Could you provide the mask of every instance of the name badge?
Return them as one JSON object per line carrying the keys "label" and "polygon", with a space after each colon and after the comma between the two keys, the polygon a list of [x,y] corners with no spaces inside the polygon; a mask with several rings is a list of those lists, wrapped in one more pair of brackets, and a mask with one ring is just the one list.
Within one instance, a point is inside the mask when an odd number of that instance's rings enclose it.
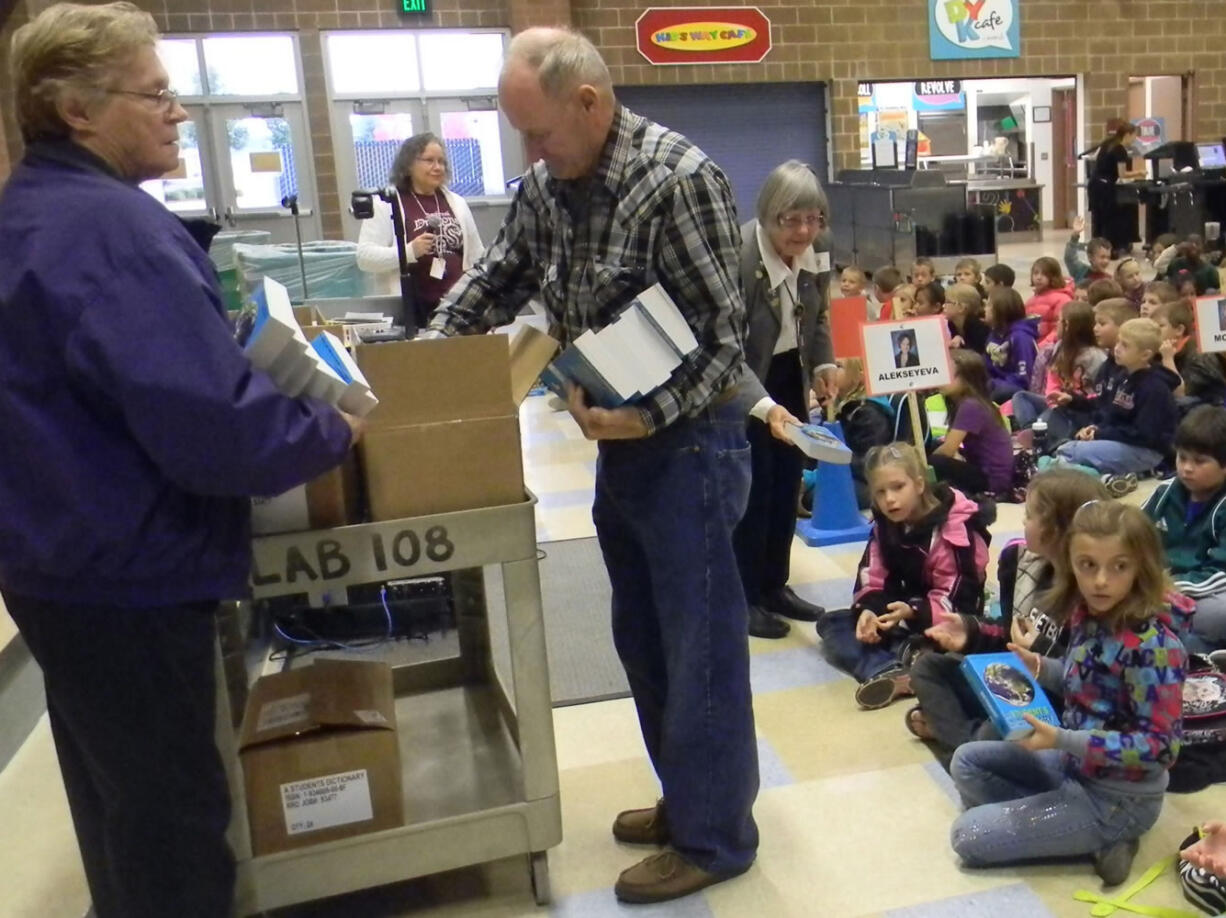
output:
{"label": "name badge", "polygon": [[446,264],[444,259],[437,256],[433,258],[429,273],[431,278],[436,279],[441,279],[445,276]]}
{"label": "name badge", "polygon": [[830,252],[822,252],[820,253],[815,253],[815,257],[817,268],[817,273],[827,272],[831,270]]}

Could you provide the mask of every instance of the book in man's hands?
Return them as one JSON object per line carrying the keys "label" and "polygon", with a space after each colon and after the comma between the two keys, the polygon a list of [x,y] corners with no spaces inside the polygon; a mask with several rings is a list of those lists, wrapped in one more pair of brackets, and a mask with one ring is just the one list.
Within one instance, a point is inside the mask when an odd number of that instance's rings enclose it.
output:
{"label": "book in man's hands", "polygon": [[960,668],[1000,736],[1007,740],[1018,740],[1030,735],[1035,730],[1022,716],[1028,714],[1039,720],[1056,726],[1060,723],[1046,695],[1020,658],[1011,652],[967,655],[962,662]]}
{"label": "book in man's hands", "polygon": [[668,380],[681,362],[698,348],[698,342],[681,312],[662,286],[657,284],[641,293],[608,325],[598,330],[589,329],[578,336],[541,374],[541,381],[557,395],[566,399],[566,385],[571,382],[585,391],[594,406],[615,408],[646,396]]}
{"label": "book in man's hands", "polygon": [[806,424],[800,425],[788,424],[786,430],[789,439],[808,457],[836,465],[851,465],[852,452],[839,438],[822,426],[814,424]]}

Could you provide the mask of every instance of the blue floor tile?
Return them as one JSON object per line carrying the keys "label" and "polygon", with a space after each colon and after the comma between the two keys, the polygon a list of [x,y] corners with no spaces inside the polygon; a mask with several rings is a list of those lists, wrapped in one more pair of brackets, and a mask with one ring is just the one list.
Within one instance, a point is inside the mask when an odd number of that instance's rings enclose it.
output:
{"label": "blue floor tile", "polygon": [[713,914],[702,895],[693,895],[677,900],[656,905],[641,905],[629,906],[618,903],[611,888],[562,898],[555,902],[550,911],[551,918],[632,918],[705,918],[713,918]]}
{"label": "blue floor tile", "polygon": [[795,780],[768,740],[760,736],[757,740],[760,781],[760,790],[766,790],[793,784]]}
{"label": "blue floor tile", "polygon": [[[804,647],[750,655],[751,684],[754,694],[784,690],[813,685],[821,685],[847,676],[828,664],[817,649]],[[794,628],[801,623],[793,623]]]}
{"label": "blue floor tile", "polygon": [[885,912],[882,918],[982,918],[986,916],[1007,916],[1011,918],[1055,918],[1054,914],[1047,908],[1037,894],[1024,884],[1014,884],[983,892],[978,892]]}

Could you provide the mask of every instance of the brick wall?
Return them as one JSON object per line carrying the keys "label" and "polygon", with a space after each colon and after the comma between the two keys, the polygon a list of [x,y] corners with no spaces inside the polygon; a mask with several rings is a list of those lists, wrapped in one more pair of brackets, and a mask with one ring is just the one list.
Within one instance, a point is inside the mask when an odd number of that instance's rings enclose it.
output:
{"label": "brick wall", "polygon": [[[636,51],[633,24],[645,5],[627,0],[573,0],[574,24],[589,35],[607,57],[616,83],[640,84],[823,80],[829,82],[836,166],[847,167],[858,164],[859,126],[856,87],[857,81],[944,77],[980,77],[1086,75],[1087,129],[1092,138],[1110,117],[1126,113],[1128,76],[1194,72],[1195,114],[1189,137],[1222,136],[1226,125],[1226,18],[1216,3],[1205,0],[1028,0],[1021,1],[1021,59],[935,63],[928,59],[927,0],[753,0],[772,22],[773,49],[761,64],[745,65],[651,67]],[[652,6],[693,6],[695,0],[649,0]]]}

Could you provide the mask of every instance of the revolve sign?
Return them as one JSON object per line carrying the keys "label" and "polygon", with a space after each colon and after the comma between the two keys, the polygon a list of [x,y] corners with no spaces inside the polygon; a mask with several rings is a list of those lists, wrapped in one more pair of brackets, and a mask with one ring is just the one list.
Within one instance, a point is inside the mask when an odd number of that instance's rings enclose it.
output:
{"label": "revolve sign", "polygon": [[658,65],[728,63],[755,63],[761,61],[771,49],[770,22],[756,7],[733,8],[649,8],[636,21],[636,39],[639,52],[650,62]]}

